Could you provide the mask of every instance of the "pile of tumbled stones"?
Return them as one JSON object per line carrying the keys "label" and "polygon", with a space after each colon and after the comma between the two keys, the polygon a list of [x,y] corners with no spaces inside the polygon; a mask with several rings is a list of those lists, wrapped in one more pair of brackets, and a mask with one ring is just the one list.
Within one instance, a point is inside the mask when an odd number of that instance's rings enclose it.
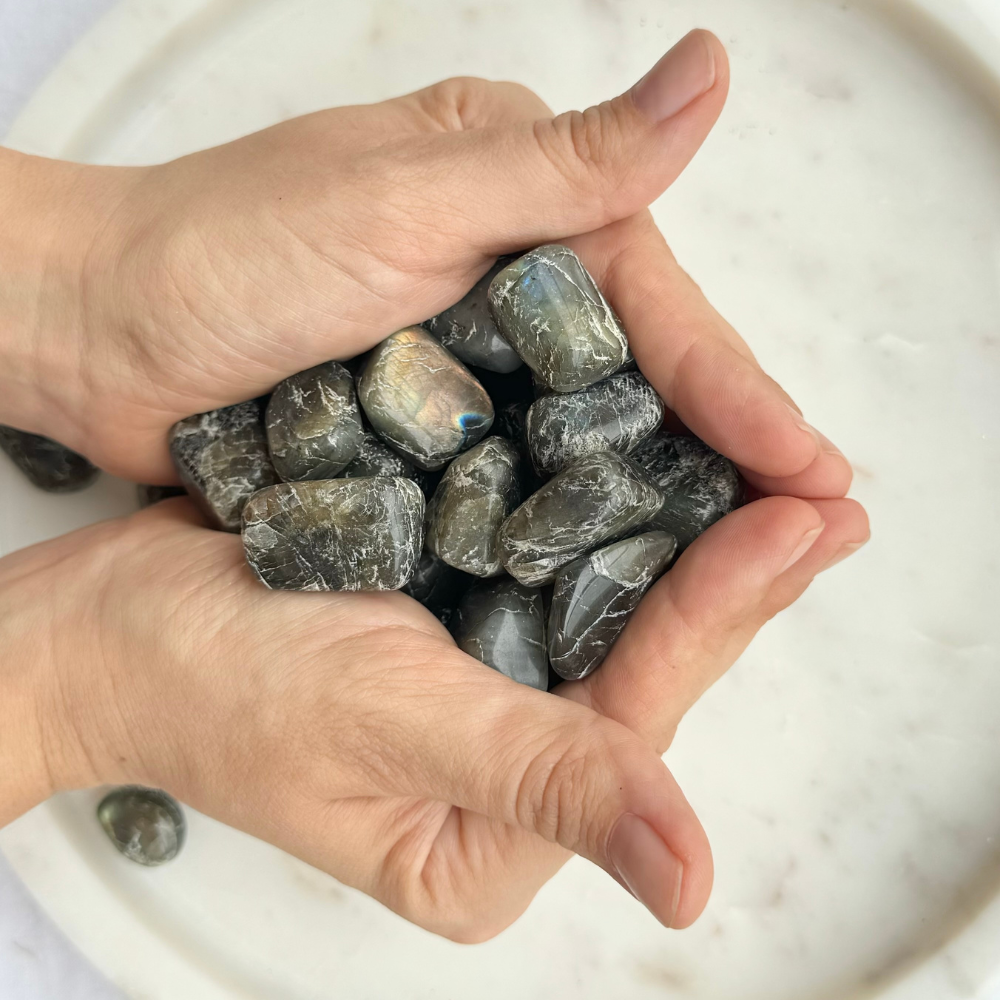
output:
{"label": "pile of tumbled stones", "polygon": [[[632,360],[623,326],[576,255],[566,246],[547,244],[516,258],[501,258],[460,302],[423,324],[397,331],[361,358],[322,364],[284,380],[268,396],[184,419],[170,430],[170,450],[186,490],[221,531],[241,532],[247,561],[259,581],[273,589],[312,591],[404,590],[448,625],[460,649],[514,680],[546,691],[561,679],[580,680],[598,668],[647,590],[697,536],[743,501],[741,479],[731,462],[694,437],[664,429],[665,405]],[[130,788],[112,793],[102,804],[101,822],[125,855],[147,864],[170,859],[183,841],[183,815],[162,792]],[[97,472],[86,460],[45,439],[0,427],[0,444],[39,486],[64,491],[86,485]],[[141,486],[140,501],[145,505],[182,491],[171,487]]]}

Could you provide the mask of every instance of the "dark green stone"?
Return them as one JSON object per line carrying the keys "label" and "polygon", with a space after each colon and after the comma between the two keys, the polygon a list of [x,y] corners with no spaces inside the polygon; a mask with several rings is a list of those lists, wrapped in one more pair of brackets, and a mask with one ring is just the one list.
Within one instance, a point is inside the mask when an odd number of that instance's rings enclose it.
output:
{"label": "dark green stone", "polygon": [[527,588],[507,577],[482,583],[469,590],[461,602],[449,627],[460,649],[513,680],[543,690],[548,688],[548,661],[545,643],[545,611],[541,591]]}
{"label": "dark green stone", "polygon": [[138,786],[123,786],[109,793],[98,805],[97,814],[100,823],[115,847],[129,860],[148,867],[158,866],[174,859],[183,847],[186,833],[186,821],[180,805],[164,791]]}
{"label": "dark green stone", "polygon": [[397,332],[385,340],[372,351],[358,384],[358,394],[365,413],[377,434],[422,470],[437,470],[485,436],[494,418],[493,405],[484,388],[465,367],[422,327],[414,326]]}
{"label": "dark green stone", "polygon": [[520,501],[519,465],[520,457],[515,446],[504,437],[491,436],[454,460],[447,468],[427,508],[427,548],[451,566],[475,576],[485,578],[503,574],[497,548],[496,535],[501,525]]}
{"label": "dark green stone", "polygon": [[563,568],[556,578],[548,624],[549,658],[554,671],[565,680],[579,680],[593,672],[602,662],[646,592],[669,565],[677,551],[676,538],[664,532],[652,532],[620,541],[575,560]]}
{"label": "dark green stone", "polygon": [[619,371],[629,358],[627,338],[619,320],[574,252],[562,245],[546,245],[533,250],[506,267],[494,278],[489,291],[490,310],[500,332],[543,383],[557,392],[570,392],[584,388]]}
{"label": "dark green stone", "polygon": [[663,402],[648,381],[637,370],[618,374],[575,393],[546,395],[535,401],[528,412],[525,430],[532,461],[537,473],[550,476],[572,461],[585,455],[608,450],[626,453],[633,451],[641,441],[659,428],[664,416]]}
{"label": "dark green stone", "polygon": [[344,365],[331,361],[299,373],[285,380],[276,387],[267,406],[265,425],[270,452],[275,469],[284,481],[296,481],[334,478],[357,457],[363,437],[363,428],[353,378]]}
{"label": "dark green stone", "polygon": [[663,495],[646,473],[628,457],[612,452],[602,452],[581,458],[569,465],[525,501],[504,523],[498,535],[500,558],[508,572],[526,586],[539,586],[551,582],[562,567],[580,556],[629,534],[648,521],[661,508]]}
{"label": "dark green stone", "polygon": [[68,493],[80,490],[90,485],[99,474],[99,470],[83,456],[46,437],[18,430],[4,425],[0,425],[0,447],[35,486],[47,492],[58,493]]}
{"label": "dark green stone", "polygon": [[239,532],[243,506],[253,493],[280,480],[271,462],[262,420],[263,408],[259,399],[185,418],[173,426],[169,435],[170,452],[186,490],[205,512],[215,526],[225,531]]}
{"label": "dark green stone", "polygon": [[243,538],[246,560],[261,582],[272,589],[306,591],[371,591],[400,589],[409,581],[420,557],[423,539],[424,495],[417,485],[406,478],[342,479],[279,484],[257,492],[243,508]]}

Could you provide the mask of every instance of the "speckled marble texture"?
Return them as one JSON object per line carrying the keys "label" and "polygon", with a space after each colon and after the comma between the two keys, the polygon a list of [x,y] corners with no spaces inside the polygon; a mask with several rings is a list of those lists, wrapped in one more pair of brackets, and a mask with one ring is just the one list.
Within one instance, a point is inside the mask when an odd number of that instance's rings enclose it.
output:
{"label": "speckled marble texture", "polygon": [[83,489],[91,484],[99,474],[99,470],[83,456],[48,438],[0,424],[0,447],[35,487],[53,493],[70,493]]}
{"label": "speckled marble texture", "polygon": [[423,538],[424,494],[410,479],[374,478],[282,483],[256,493],[244,507],[242,535],[247,562],[260,581],[272,589],[307,591],[399,590],[411,577],[420,555]]}

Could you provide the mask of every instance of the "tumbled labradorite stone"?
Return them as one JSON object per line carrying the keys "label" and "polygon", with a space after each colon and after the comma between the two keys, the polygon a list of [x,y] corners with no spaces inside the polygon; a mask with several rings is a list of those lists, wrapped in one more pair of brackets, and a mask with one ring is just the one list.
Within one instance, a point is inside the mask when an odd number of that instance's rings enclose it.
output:
{"label": "tumbled labradorite stone", "polygon": [[259,399],[185,418],[174,425],[169,434],[170,451],[184,486],[217,527],[230,532],[239,532],[242,507],[253,493],[280,481],[270,458],[262,420],[262,406]]}
{"label": "tumbled labradorite stone", "polygon": [[542,475],[553,475],[569,462],[585,455],[607,450],[628,453],[661,425],[665,408],[658,394],[638,371],[618,374],[576,393],[548,395],[536,400],[529,410],[526,421],[526,435],[534,468]]}
{"label": "tumbled labradorite stone", "polygon": [[557,392],[570,392],[584,388],[618,371],[629,357],[626,335],[617,317],[574,252],[562,245],[546,245],[533,250],[506,267],[494,278],[489,290],[490,308],[498,329],[542,382]]}
{"label": "tumbled labradorite stone", "polygon": [[443,622],[447,624],[462,596],[475,581],[473,577],[449,565],[428,550],[425,543],[425,547],[410,579],[402,588],[402,592],[415,599]]}
{"label": "tumbled labradorite stone", "polygon": [[545,643],[545,611],[541,592],[521,585],[507,576],[498,580],[479,584],[468,591],[459,605],[450,625],[452,633],[460,649],[513,680],[543,690],[548,690],[548,661]]}
{"label": "tumbled labradorite stone", "polygon": [[363,428],[353,378],[344,365],[331,361],[291,376],[276,387],[267,406],[265,422],[268,443],[273,463],[280,477],[286,481],[335,478],[357,455],[363,438]]}
{"label": "tumbled labradorite stone", "polygon": [[416,326],[399,331],[385,340],[372,351],[358,384],[359,396],[366,415],[377,433],[418,467],[427,470],[439,469],[454,457],[480,440],[489,429],[495,415],[492,402],[483,387],[465,367],[422,327]]}
{"label": "tumbled labradorite stone", "polygon": [[380,477],[284,483],[256,492],[245,506],[243,516],[243,541],[247,561],[261,582],[272,589],[304,591],[371,591],[399,589],[409,580],[417,564],[422,549],[425,500],[421,489],[409,479]]}
{"label": "tumbled labradorite stone", "polygon": [[423,324],[445,347],[466,364],[501,373],[510,373],[521,367],[522,361],[516,352],[500,334],[489,311],[488,290],[493,278],[509,262],[509,258],[500,258],[461,301]]}
{"label": "tumbled labradorite stone", "polygon": [[680,550],[684,549],[711,525],[740,505],[743,493],[742,482],[734,464],[696,437],[662,432],[640,442],[632,456],[660,486],[665,496],[662,507],[649,526],[669,532],[677,538]]}
{"label": "tumbled labradorite stone", "polygon": [[145,866],[153,867],[172,861],[183,847],[186,831],[186,821],[180,805],[164,791],[138,786],[123,786],[109,793],[100,803],[97,810],[98,819],[113,844],[129,860]]}
{"label": "tumbled labradorite stone", "polygon": [[472,575],[483,578],[497,576],[503,572],[496,544],[497,531],[520,501],[519,465],[520,459],[517,448],[504,437],[491,436],[454,460],[447,468],[427,508],[427,548],[447,563]]}
{"label": "tumbled labradorite stone", "polygon": [[677,540],[666,532],[651,532],[620,541],[575,560],[562,569],[556,578],[548,624],[549,660],[557,674],[565,680],[579,680],[589,675],[600,665],[645,593],[669,565],[677,551]]}
{"label": "tumbled labradorite stone", "polygon": [[340,473],[343,478],[395,477],[406,478],[415,482],[427,494],[430,474],[418,469],[383,442],[372,430],[364,429],[357,457]]}
{"label": "tumbled labradorite stone", "polygon": [[183,487],[175,486],[164,486],[141,484],[137,486],[137,495],[140,507],[145,508],[170,498],[188,495]]}
{"label": "tumbled labradorite stone", "polygon": [[654,482],[629,458],[613,452],[601,452],[581,458],[570,464],[523,503],[504,523],[498,535],[498,546],[502,563],[509,573],[526,586],[541,586],[552,581],[559,569],[584,554],[627,535],[648,521],[661,507],[663,495]]}
{"label": "tumbled labradorite stone", "polygon": [[0,425],[0,446],[30,481],[38,488],[53,493],[68,493],[82,489],[91,484],[99,474],[99,470],[83,456],[46,437]]}

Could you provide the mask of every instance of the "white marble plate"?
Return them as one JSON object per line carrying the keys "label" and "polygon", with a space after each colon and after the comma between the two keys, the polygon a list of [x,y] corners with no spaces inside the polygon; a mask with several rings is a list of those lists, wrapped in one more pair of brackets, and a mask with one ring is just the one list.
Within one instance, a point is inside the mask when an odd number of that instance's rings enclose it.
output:
{"label": "white marble plate", "polygon": [[[129,864],[105,841],[92,815],[97,793],[72,794],[47,803],[0,833],[0,846],[48,910],[84,952],[132,996],[168,1000],[248,998],[695,998],[699,1000],[966,1000],[1000,996],[1000,673],[997,662],[997,554],[1000,549],[1000,126],[1000,7],[996,2],[769,0],[125,0],[74,50],[18,121],[9,142],[22,149],[104,162],[144,163],[174,156],[325,105],[379,99],[460,72],[524,81],[560,110],[602,99],[624,88],[696,23],[713,28],[729,46],[734,67],[731,104],[702,154],[655,211],[681,259],[807,412],[858,464],[855,493],[871,510],[875,539],[860,556],[819,580],[797,607],[774,622],[686,721],[667,759],[702,817],[716,848],[716,890],[706,915],[687,933],[665,932],[602,872],[577,860],[545,888],[524,918],[498,939],[475,948],[452,945],[408,925],[368,899],[262,843],[194,814],[187,848],[175,864],[151,872]],[[0,468],[0,543],[5,551],[133,506],[131,488],[106,478],[89,493],[56,499],[33,492],[5,463]]]}

